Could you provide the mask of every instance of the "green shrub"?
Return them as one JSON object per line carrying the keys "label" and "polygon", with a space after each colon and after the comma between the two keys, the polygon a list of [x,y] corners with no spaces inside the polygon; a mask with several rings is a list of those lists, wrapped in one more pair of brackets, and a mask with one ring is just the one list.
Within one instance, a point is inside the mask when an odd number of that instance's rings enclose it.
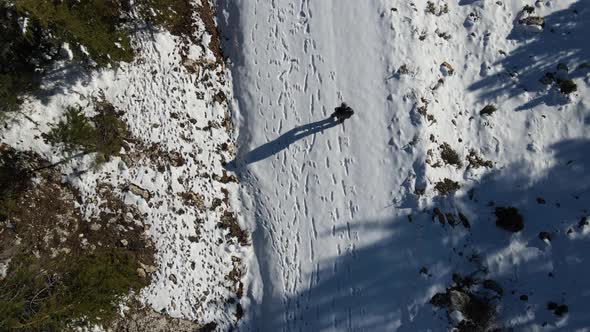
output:
{"label": "green shrub", "polygon": [[30,18],[35,24],[54,36],[56,45],[60,46],[64,42],[68,42],[77,56],[81,58],[86,57],[82,49],[82,45],[87,52],[89,57],[100,65],[122,61],[129,61],[133,59],[133,54],[127,34],[127,30],[123,25],[121,1],[115,0],[87,0],[83,1],[73,0],[56,1],[52,0],[14,0],[15,7],[19,15]]}
{"label": "green shrub", "polygon": [[93,61],[100,66],[133,60],[133,54],[128,36],[128,30],[125,26],[124,11],[120,0],[64,0],[60,1],[48,0],[0,0],[0,27],[2,31],[0,35],[0,121],[9,112],[17,110],[23,101],[23,95],[34,92],[39,86],[39,80],[45,72],[58,57],[64,43],[68,43],[74,55],[74,60],[88,64]]}
{"label": "green shrub", "polygon": [[88,118],[84,115],[80,106],[72,106],[67,108],[65,115],[65,119],[56,124],[46,137],[52,144],[63,144],[64,148],[69,154],[80,150],[87,152],[93,152],[95,149],[95,144],[96,130],[91,123]]}
{"label": "green shrub", "polygon": [[127,134],[127,126],[117,116],[115,109],[111,104],[105,101],[96,101],[95,111],[99,114],[92,118],[88,118],[84,115],[81,106],[76,106],[68,107],[65,115],[65,119],[56,124],[46,136],[47,140],[54,145],[62,144],[66,152],[70,154],[81,151],[86,153],[97,152],[100,158],[107,160],[114,155],[118,155],[123,145],[124,138]]}
{"label": "green shrub", "polygon": [[104,100],[96,102],[95,110],[98,114],[92,119],[95,125],[96,130],[95,131],[95,149],[98,152],[108,160],[110,156],[118,155],[124,143],[124,139],[128,134],[128,129],[125,123],[118,118],[117,113],[113,105]]}
{"label": "green shrub", "polygon": [[0,330],[51,331],[63,331],[75,326],[84,326],[107,323],[115,317],[118,305],[130,291],[136,291],[145,285],[145,281],[139,277],[136,271],[138,265],[134,258],[117,250],[84,255],[73,260],[47,262],[43,263],[30,254],[13,257],[6,277],[0,285]]}

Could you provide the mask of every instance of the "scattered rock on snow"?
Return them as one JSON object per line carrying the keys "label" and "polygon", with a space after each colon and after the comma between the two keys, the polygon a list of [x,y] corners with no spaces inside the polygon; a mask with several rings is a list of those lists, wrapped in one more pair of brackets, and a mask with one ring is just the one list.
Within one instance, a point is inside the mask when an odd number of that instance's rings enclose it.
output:
{"label": "scattered rock on snow", "polygon": [[530,16],[519,20],[519,24],[534,27],[536,27],[540,29],[544,28],[545,24],[544,18],[536,16]]}
{"label": "scattered rock on snow", "polygon": [[153,273],[157,271],[156,267],[151,265],[147,265],[142,263],[140,263],[140,267],[147,273]]}
{"label": "scattered rock on snow", "polygon": [[497,111],[497,107],[491,104],[488,104],[479,112],[480,116],[486,116],[491,115],[495,112]]}
{"label": "scattered rock on snow", "polygon": [[583,229],[584,227],[589,225],[588,218],[584,216],[585,217],[582,217],[578,223],[578,227],[579,229]]}
{"label": "scattered rock on snow", "polygon": [[137,196],[141,197],[148,202],[151,196],[151,195],[149,191],[140,187],[136,185],[131,183],[126,188],[126,190]]}
{"label": "scattered rock on snow", "polygon": [[487,289],[491,290],[495,292],[499,295],[503,295],[503,290],[499,283],[496,282],[496,281],[489,279],[487,279],[483,281],[482,286],[486,289]]}
{"label": "scattered rock on snow", "polygon": [[147,276],[146,271],[142,268],[137,268],[137,271],[136,269],[138,276],[140,276],[142,278],[146,278]]}
{"label": "scattered rock on snow", "polygon": [[471,227],[470,223],[468,219],[463,213],[459,212],[458,214],[461,222],[466,229],[470,229]]}
{"label": "scattered rock on snow", "polygon": [[455,71],[453,67],[447,62],[446,61],[441,64],[441,72],[446,76],[451,76],[453,75]]}
{"label": "scattered rock on snow", "polygon": [[471,167],[477,169],[481,167],[493,168],[493,162],[489,160],[485,160],[478,155],[476,151],[472,149],[469,153],[466,158],[468,160],[470,168]]}
{"label": "scattered rock on snow", "polygon": [[446,293],[437,293],[431,298],[430,303],[431,304],[436,307],[441,308],[446,308],[449,306],[450,302],[450,298],[449,294],[445,292]]}
{"label": "scattered rock on snow", "polygon": [[569,308],[567,305],[563,304],[558,304],[555,302],[551,301],[547,303],[547,309],[554,312],[555,315],[560,317],[569,312]]}
{"label": "scattered rock on snow", "polygon": [[443,226],[446,222],[446,219],[444,215],[440,210],[439,208],[434,208],[433,211],[433,222],[435,218],[438,218],[439,224],[440,222]]}
{"label": "scattered rock on snow", "polygon": [[496,223],[497,226],[503,229],[514,233],[520,231],[524,228],[524,224],[523,219],[516,208],[512,207],[496,207],[495,214],[497,218]]}
{"label": "scattered rock on snow", "polygon": [[538,236],[540,240],[545,241],[551,242],[551,237],[550,233],[543,231],[541,232],[540,232]]}

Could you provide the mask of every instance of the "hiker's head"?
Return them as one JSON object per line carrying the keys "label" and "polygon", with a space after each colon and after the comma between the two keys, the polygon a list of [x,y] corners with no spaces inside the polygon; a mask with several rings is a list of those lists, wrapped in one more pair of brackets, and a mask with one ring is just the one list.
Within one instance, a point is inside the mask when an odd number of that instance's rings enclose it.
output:
{"label": "hiker's head", "polygon": [[346,102],[342,102],[341,105],[342,108],[346,108],[348,106]]}

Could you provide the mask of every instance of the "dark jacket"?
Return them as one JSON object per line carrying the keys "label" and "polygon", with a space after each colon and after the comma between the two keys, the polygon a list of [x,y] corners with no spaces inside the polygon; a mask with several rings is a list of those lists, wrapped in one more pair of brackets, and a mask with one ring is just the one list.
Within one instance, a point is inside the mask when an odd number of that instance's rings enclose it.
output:
{"label": "dark jacket", "polygon": [[343,122],[345,120],[349,118],[354,114],[354,110],[349,106],[345,103],[343,103],[338,107],[336,107],[334,112],[331,116],[332,118],[336,118],[339,122]]}

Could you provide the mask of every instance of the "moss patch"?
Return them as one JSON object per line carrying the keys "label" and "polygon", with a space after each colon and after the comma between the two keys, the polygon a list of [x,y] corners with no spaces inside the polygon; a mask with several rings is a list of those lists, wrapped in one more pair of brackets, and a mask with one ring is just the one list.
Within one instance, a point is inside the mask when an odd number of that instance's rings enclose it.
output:
{"label": "moss patch", "polygon": [[132,257],[119,250],[111,250],[78,257],[74,260],[54,260],[41,263],[32,255],[21,255],[14,257],[0,289],[0,329],[45,330],[65,330],[72,325],[81,326],[106,322],[111,320],[116,316],[118,302],[131,291],[138,291],[146,283],[136,274],[137,262]]}

